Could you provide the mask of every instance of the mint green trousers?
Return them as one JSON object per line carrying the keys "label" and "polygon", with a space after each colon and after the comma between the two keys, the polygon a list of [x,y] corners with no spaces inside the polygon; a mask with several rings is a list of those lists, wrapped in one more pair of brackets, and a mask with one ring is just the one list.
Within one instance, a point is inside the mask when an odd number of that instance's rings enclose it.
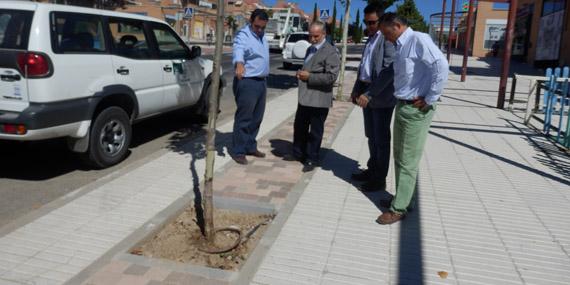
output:
{"label": "mint green trousers", "polygon": [[393,144],[395,168],[395,179],[396,191],[390,210],[397,213],[405,214],[410,206],[415,192],[417,178],[419,166],[429,129],[436,108],[434,104],[426,111],[422,111],[410,104],[404,104],[400,102],[396,105],[393,132]]}

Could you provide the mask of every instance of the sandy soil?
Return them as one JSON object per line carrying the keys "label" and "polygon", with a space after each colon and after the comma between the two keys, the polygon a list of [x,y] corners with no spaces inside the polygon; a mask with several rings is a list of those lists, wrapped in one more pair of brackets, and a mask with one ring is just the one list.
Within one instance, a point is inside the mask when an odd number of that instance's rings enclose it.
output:
{"label": "sandy soil", "polygon": [[[263,225],[259,227],[249,239],[230,252],[219,254],[209,254],[198,250],[204,242],[204,237],[197,223],[196,212],[193,207],[189,207],[178,217],[151,238],[131,250],[131,254],[143,255],[149,257],[166,259],[184,263],[188,263],[226,270],[238,271],[258,242],[265,231],[268,225]],[[237,211],[223,210],[221,209],[214,212],[214,223],[216,228],[221,228],[231,226],[238,226],[242,231],[242,236],[256,226],[271,218],[271,216],[252,213],[245,213]],[[232,244],[238,238],[236,233],[223,232],[216,235],[215,245],[221,247]]]}

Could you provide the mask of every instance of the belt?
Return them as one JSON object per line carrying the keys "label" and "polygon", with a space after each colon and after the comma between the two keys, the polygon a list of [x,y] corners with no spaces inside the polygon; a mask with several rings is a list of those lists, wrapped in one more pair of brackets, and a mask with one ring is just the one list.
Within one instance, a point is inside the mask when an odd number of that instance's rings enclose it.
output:
{"label": "belt", "polygon": [[266,79],[266,77],[245,77],[242,79],[249,79],[259,81],[265,81]]}
{"label": "belt", "polygon": [[405,105],[409,105],[414,104],[415,101],[411,100],[404,100],[398,99],[398,103],[399,102]]}

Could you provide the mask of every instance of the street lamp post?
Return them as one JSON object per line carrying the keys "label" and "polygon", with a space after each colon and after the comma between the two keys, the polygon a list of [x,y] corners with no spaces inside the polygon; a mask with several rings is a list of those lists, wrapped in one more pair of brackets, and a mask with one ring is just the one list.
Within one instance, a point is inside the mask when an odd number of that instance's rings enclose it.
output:
{"label": "street lamp post", "polygon": [[512,45],[514,33],[514,28],[516,17],[516,12],[517,8],[518,0],[510,0],[508,17],[507,26],[507,32],[504,45],[505,47],[504,51],[503,60],[502,71],[499,85],[499,89],[497,103],[497,108],[502,109],[504,108],[504,105],[506,93],[506,87],[508,79],[510,65],[510,61],[512,50]]}
{"label": "street lamp post", "polygon": [[441,21],[439,33],[439,42],[438,44],[440,49],[442,48],[443,44],[443,36],[444,22],[446,10],[446,0],[443,0],[442,12],[441,17]]}
{"label": "street lamp post", "polygon": [[463,60],[461,76],[461,82],[465,82],[466,78],[467,68],[467,63],[469,54],[469,50],[471,43],[472,21],[474,4],[474,0],[470,0],[469,2],[469,6],[467,20],[467,26],[465,44]]}
{"label": "street lamp post", "polygon": [[[450,17],[449,34],[448,39],[447,58],[448,62],[450,61],[451,53],[451,46],[452,48],[451,40],[454,28],[454,22],[455,12],[456,0],[452,0],[452,8]],[[456,37],[456,41],[457,43],[457,39]]]}

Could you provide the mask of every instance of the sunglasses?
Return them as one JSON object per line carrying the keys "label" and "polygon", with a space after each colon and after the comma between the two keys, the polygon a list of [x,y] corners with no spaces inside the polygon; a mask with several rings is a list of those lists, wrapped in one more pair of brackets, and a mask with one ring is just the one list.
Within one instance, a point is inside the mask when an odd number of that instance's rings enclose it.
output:
{"label": "sunglasses", "polygon": [[366,25],[373,25],[378,23],[380,21],[378,20],[373,20],[369,21],[363,20],[363,23]]}

